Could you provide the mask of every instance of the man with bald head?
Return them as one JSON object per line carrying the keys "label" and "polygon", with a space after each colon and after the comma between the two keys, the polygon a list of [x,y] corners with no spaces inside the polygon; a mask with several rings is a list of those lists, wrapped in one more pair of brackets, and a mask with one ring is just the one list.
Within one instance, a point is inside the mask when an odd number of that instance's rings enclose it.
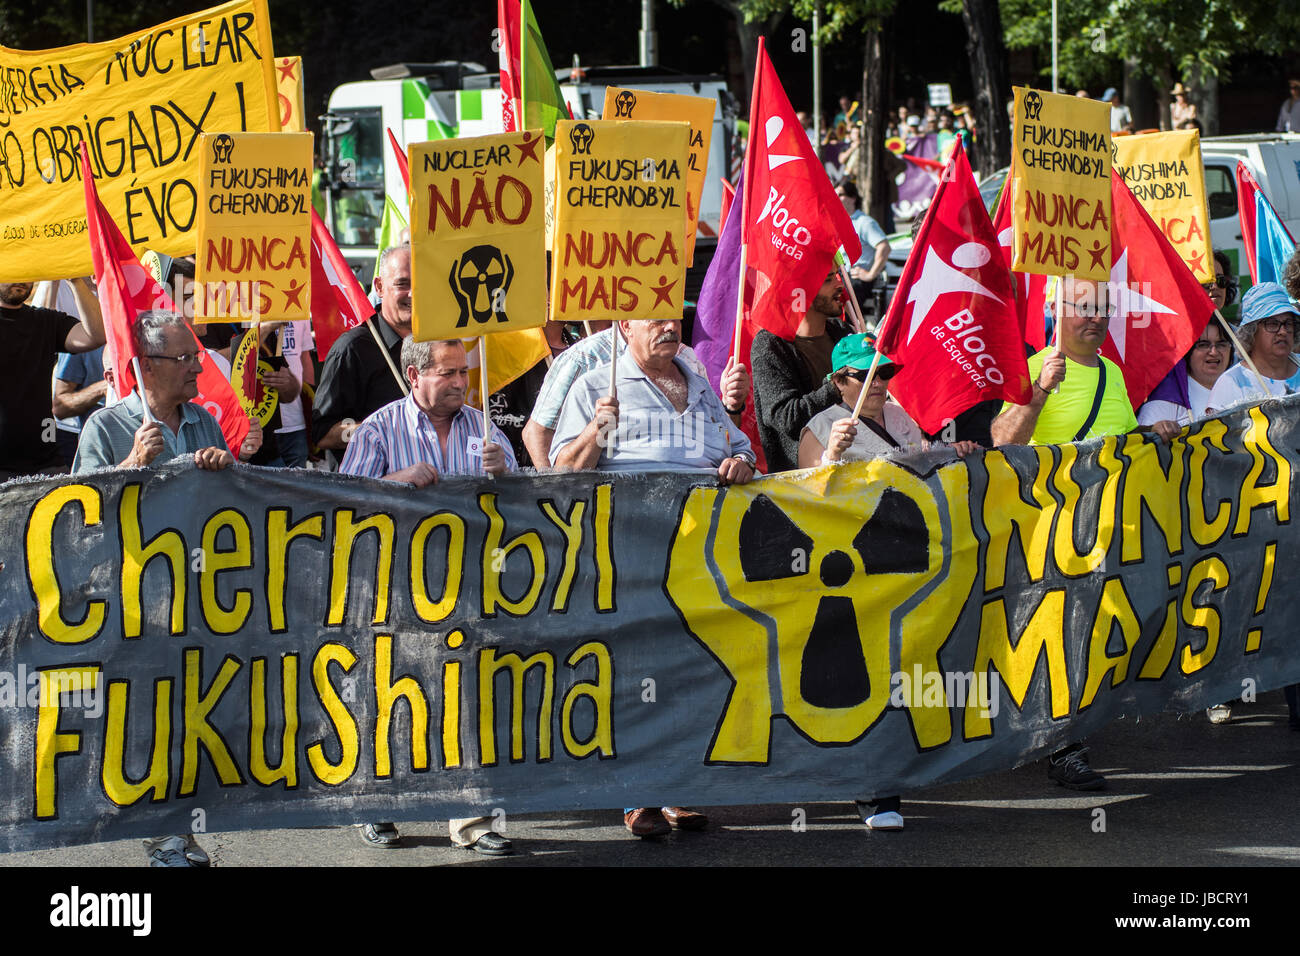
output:
{"label": "man with bald head", "polygon": [[374,286],[380,297],[379,309],[367,321],[340,336],[328,352],[315,395],[312,422],[313,438],[318,446],[341,455],[355,430],[364,419],[385,405],[405,397],[408,390],[400,370],[402,341],[412,330],[411,287],[411,253],[409,242],[381,251]]}
{"label": "man with bald head", "polygon": [[105,339],[99,303],[88,279],[82,278],[71,282],[81,321],[58,311],[26,305],[34,286],[30,282],[0,284],[0,407],[0,482],[20,475],[64,472],[55,436],[51,378],[60,352],[81,353],[103,346]]}
{"label": "man with bald head", "polygon": [[[654,470],[695,471],[714,474],[721,485],[746,483],[753,477],[755,461],[748,438],[733,422],[707,380],[691,371],[677,354],[681,338],[681,321],[625,321],[618,323],[628,351],[617,360],[617,399],[608,395],[611,373],[608,363],[582,375],[569,390],[560,413],[550,451],[551,464],[558,470],[650,471]],[[633,835],[643,838],[664,836],[674,827],[684,830],[703,830],[709,822],[704,814],[682,807],[625,807],[624,824]]]}

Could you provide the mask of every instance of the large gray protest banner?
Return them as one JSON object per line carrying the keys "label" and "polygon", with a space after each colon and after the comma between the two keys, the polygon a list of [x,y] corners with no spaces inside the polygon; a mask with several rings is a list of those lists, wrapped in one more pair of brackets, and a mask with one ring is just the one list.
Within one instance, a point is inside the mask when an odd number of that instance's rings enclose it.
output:
{"label": "large gray protest banner", "polygon": [[1170,444],[1134,434],[1063,446],[1001,448],[960,462],[933,452],[720,488],[707,474],[592,474],[445,480],[430,489],[316,473],[242,468],[211,474],[186,465],[9,484],[0,491],[0,849],[22,849],[188,830],[197,818],[210,831],[581,808],[828,800],[887,794],[1007,768],[1093,732],[1119,715],[1198,707],[1300,680],[1300,611],[1272,592],[1290,585],[1300,553],[1288,510],[1300,425],[1300,397],[1198,423]]}

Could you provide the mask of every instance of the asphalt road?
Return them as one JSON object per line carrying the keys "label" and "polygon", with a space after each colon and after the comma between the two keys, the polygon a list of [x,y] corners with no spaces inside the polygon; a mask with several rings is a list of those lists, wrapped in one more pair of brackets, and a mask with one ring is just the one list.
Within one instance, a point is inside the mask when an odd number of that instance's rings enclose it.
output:
{"label": "asphalt road", "polygon": [[[1093,767],[1107,775],[1107,789],[1092,794],[1068,791],[1049,781],[1043,763],[903,795],[904,832],[870,832],[858,821],[851,803],[707,807],[712,824],[704,833],[675,833],[661,840],[638,840],[623,828],[617,811],[516,815],[506,819],[506,833],[519,851],[512,857],[491,859],[450,846],[445,822],[402,824],[403,847],[384,851],[366,847],[352,828],[245,831],[202,835],[199,839],[217,867],[310,866],[398,867],[673,866],[1224,866],[1293,864],[1300,861],[1300,817],[1294,810],[1300,789],[1300,733],[1290,732],[1280,691],[1251,704],[1236,704],[1230,723],[1214,726],[1203,713],[1117,721],[1089,740]],[[0,866],[144,867],[146,859],[139,841],[127,841],[0,855]]]}

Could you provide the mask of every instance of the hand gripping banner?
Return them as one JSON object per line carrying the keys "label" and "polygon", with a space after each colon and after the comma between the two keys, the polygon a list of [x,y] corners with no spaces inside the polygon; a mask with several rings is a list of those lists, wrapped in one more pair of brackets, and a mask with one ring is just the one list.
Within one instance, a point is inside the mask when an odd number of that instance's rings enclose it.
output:
{"label": "hand gripping banner", "polygon": [[900,792],[1013,767],[1096,731],[1118,716],[1200,708],[1237,696],[1248,678],[1260,692],[1300,680],[1300,611],[1275,590],[1300,553],[1289,509],[1300,431],[1300,396],[1200,422],[1166,445],[1138,433],[1065,446],[1009,447],[956,461],[939,451],[805,472],[722,489],[707,474],[580,474],[446,479],[426,489],[323,473],[238,467],[212,474],[186,464],[4,485],[0,506],[0,851],[186,831],[200,808],[211,831],[467,816],[495,806],[518,812],[670,805],[792,802]]}

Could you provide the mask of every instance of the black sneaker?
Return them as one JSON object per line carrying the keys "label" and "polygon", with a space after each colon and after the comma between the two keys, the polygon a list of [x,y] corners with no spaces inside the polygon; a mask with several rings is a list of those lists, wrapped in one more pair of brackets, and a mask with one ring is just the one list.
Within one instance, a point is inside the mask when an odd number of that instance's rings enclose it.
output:
{"label": "black sneaker", "polygon": [[1051,757],[1048,762],[1048,777],[1062,786],[1072,789],[1084,791],[1099,790],[1105,788],[1105,778],[1090,767],[1087,757],[1088,748],[1082,748],[1066,753],[1059,758]]}

